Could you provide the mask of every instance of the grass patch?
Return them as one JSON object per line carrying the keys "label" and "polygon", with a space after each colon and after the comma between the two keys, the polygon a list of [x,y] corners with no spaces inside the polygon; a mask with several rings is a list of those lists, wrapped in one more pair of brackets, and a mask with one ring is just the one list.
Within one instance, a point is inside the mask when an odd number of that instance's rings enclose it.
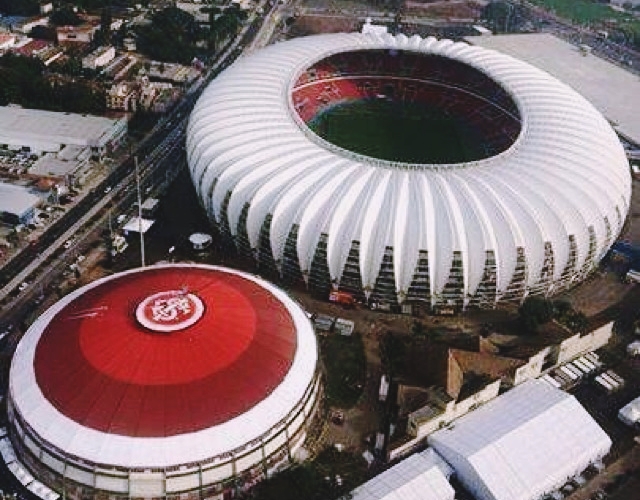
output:
{"label": "grass patch", "polygon": [[553,12],[559,17],[570,20],[577,24],[588,25],[593,28],[603,28],[610,33],[610,38],[620,42],[625,40],[638,50],[640,46],[640,20],[634,18],[632,14],[615,11],[607,5],[588,0],[532,0],[533,3]]}
{"label": "grass patch", "polygon": [[607,5],[585,0],[532,0],[532,3],[542,6],[549,10],[553,10],[556,15],[573,21],[582,24],[597,22],[609,19],[615,18],[620,20],[629,16],[615,11]]}
{"label": "grass patch", "polygon": [[342,102],[321,112],[309,125],[314,132],[326,140],[342,148],[364,155],[391,161],[399,161],[413,163],[459,163],[485,157],[481,142],[468,126],[450,116],[442,110],[413,102],[407,103],[385,99],[364,99],[362,100]]}
{"label": "grass patch", "polygon": [[362,338],[355,334],[349,337],[336,335],[320,338],[320,352],[327,371],[326,390],[326,397],[328,405],[343,408],[349,408],[355,405],[363,390],[366,377],[366,360]]}

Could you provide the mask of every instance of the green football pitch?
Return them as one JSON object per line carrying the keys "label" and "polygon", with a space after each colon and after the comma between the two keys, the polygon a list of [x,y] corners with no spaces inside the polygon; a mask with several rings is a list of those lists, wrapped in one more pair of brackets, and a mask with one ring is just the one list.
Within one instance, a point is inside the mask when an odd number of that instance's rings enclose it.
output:
{"label": "green football pitch", "polygon": [[386,99],[368,99],[340,103],[330,107],[322,112],[309,123],[310,128],[317,134],[329,142],[353,152],[385,160],[413,163],[458,163],[480,159],[486,156],[481,141],[465,124],[449,116],[443,110],[414,103],[397,102]]}

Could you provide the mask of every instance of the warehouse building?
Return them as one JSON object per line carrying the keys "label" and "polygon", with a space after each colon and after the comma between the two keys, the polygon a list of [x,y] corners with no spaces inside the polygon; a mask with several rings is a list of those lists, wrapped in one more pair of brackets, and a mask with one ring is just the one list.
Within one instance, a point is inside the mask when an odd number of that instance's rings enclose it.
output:
{"label": "warehouse building", "polygon": [[21,151],[38,155],[48,152],[57,152],[63,149],[65,145],[81,146],[90,149],[92,158],[100,159],[118,147],[125,138],[127,131],[127,122],[125,118],[115,119],[94,116],[77,114],[29,109],[11,106],[1,106],[0,111],[0,148]]}
{"label": "warehouse building", "polygon": [[36,209],[42,201],[38,196],[31,193],[29,189],[21,186],[13,185],[0,182],[0,221],[10,225],[28,224],[35,216]]}
{"label": "warehouse building", "polygon": [[413,455],[378,475],[356,489],[352,493],[352,500],[410,500],[414,499],[427,500],[454,500],[455,492],[449,481],[452,471],[445,461],[435,453],[433,449],[429,448],[424,451]]}
{"label": "warehouse building", "polygon": [[529,380],[453,423],[448,427],[429,436],[428,442],[453,468],[458,479],[477,500],[536,500],[557,490],[592,464],[602,459],[610,450],[612,441],[574,397],[539,380]]}

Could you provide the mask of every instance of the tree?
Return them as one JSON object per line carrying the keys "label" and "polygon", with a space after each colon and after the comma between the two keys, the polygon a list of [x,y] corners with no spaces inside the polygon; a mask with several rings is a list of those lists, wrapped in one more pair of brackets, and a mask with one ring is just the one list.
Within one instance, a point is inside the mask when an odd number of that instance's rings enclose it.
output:
{"label": "tree", "polygon": [[426,336],[427,332],[427,331],[423,323],[417,320],[414,320],[411,329],[411,333],[416,337],[417,337],[421,338]]}
{"label": "tree", "polygon": [[28,16],[37,15],[39,12],[39,0],[0,0],[0,12],[7,15],[15,15]]}
{"label": "tree", "polygon": [[391,333],[392,332],[387,332],[383,336],[379,345],[381,359],[386,372],[392,377],[396,376],[400,371],[400,369],[405,359],[407,348],[406,342],[398,336]]}
{"label": "tree", "polygon": [[481,19],[486,20],[493,32],[507,32],[510,18],[513,13],[513,6],[507,2],[503,1],[491,1],[481,10]]}
{"label": "tree", "polygon": [[14,55],[9,53],[0,59],[0,106],[12,103],[21,105],[27,108],[32,108],[83,113],[102,113],[105,108],[103,93],[101,89],[83,81],[75,81],[59,76],[49,79],[44,74],[44,65],[39,59]]}
{"label": "tree", "polygon": [[519,308],[519,317],[525,329],[529,332],[533,333],[537,332],[539,326],[549,321],[553,318],[553,307],[552,303],[543,297],[535,296],[528,296]]}
{"label": "tree", "polygon": [[73,9],[70,5],[66,5],[62,7],[53,11],[49,17],[50,23],[56,26],[77,26],[83,23],[83,21]]}
{"label": "tree", "polygon": [[[331,500],[352,498],[349,492],[355,487],[363,482],[366,476],[366,465],[361,456],[345,452],[339,452],[333,448],[327,448],[312,462],[286,470],[258,484],[251,492],[251,499],[256,500]],[[339,476],[339,480],[335,479]]]}
{"label": "tree", "polygon": [[138,50],[159,61],[172,62],[190,63],[196,54],[196,43],[202,35],[198,26],[193,16],[175,7],[170,7],[153,14],[151,25],[139,27],[137,32],[138,36],[137,41]]}
{"label": "tree", "polygon": [[111,42],[111,30],[112,16],[110,4],[102,9],[101,14],[100,28],[96,34],[95,41],[97,45],[109,45]]}
{"label": "tree", "polygon": [[209,18],[210,30],[208,38],[210,48],[216,52],[219,48],[220,44],[226,40],[234,36],[243,22],[247,19],[247,15],[245,11],[239,8],[237,4],[233,4],[220,13],[220,9],[214,8],[209,9]]}

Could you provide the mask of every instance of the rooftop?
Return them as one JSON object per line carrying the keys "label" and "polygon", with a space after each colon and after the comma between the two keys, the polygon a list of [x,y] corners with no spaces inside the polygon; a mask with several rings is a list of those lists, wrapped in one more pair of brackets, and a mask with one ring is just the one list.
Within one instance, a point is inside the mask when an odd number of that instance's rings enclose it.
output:
{"label": "rooftop", "polygon": [[430,448],[420,453],[417,453],[402,461],[396,465],[376,476],[352,492],[353,500],[408,500],[412,499],[431,500],[454,500],[455,493],[448,481],[452,469]]}
{"label": "rooftop", "polygon": [[[296,329],[287,308],[262,286],[240,276],[224,272],[190,267],[173,268],[169,267],[124,275],[89,290],[68,303],[43,330],[35,351],[34,368],[40,390],[56,409],[78,423],[100,431],[129,436],[154,437],[193,432],[228,421],[261,401],[279,385],[291,366],[296,349]],[[82,388],[71,382],[80,378],[84,381]]]}
{"label": "rooftop", "polygon": [[456,471],[460,480],[477,500],[533,500],[559,487],[568,479],[583,471],[589,464],[607,454],[611,445],[611,440],[574,397],[539,380],[529,380],[455,421],[448,427],[429,435],[428,442]]}
{"label": "rooftop", "polygon": [[97,146],[104,138],[109,137],[112,129],[120,120],[88,115],[28,109],[11,106],[0,106],[0,144],[7,144],[28,145],[33,142],[46,143],[51,144],[56,143],[69,145],[90,146]]}
{"label": "rooftop", "polygon": [[584,55],[579,48],[548,33],[536,33],[534,34],[516,34],[466,37],[466,41],[474,45],[498,51],[531,64],[545,71],[571,87],[592,103],[612,124],[617,132],[636,144],[640,144],[640,80],[638,76],[614,64],[594,55]]}
{"label": "rooftop", "polygon": [[41,201],[39,197],[33,194],[26,188],[4,183],[0,183],[0,212],[5,212],[20,215],[31,208],[36,205]]}

